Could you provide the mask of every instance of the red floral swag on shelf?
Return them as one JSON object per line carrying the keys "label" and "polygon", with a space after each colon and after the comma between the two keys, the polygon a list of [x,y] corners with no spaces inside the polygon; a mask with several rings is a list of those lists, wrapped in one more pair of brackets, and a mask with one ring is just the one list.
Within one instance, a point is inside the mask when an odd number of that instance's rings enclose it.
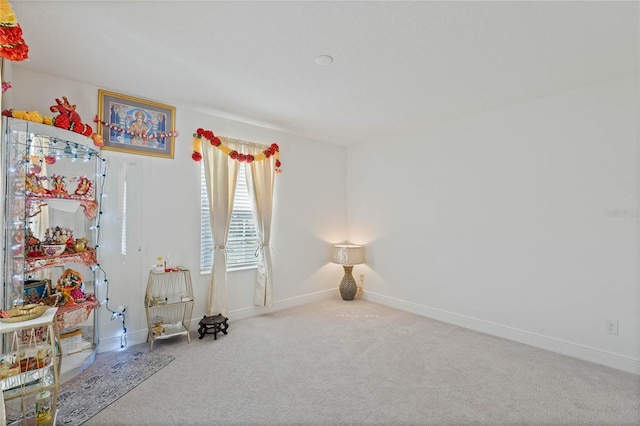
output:
{"label": "red floral swag on shelf", "polygon": [[[87,137],[91,137],[93,133],[92,127],[88,124],[84,124],[80,116],[76,111],[76,105],[71,105],[67,98],[63,95],[62,100],[55,98],[56,104],[50,107],[50,111],[60,115],[53,117],[43,115],[37,111],[25,111],[10,109],[2,111],[2,115],[9,117],[40,123],[72,131]],[[94,144],[98,146],[94,138]]]}
{"label": "red floral swag on shelf", "polygon": [[78,253],[67,253],[54,257],[47,256],[37,257],[27,257],[27,271],[33,272],[54,266],[63,265],[70,263],[76,263],[89,266],[98,264],[95,249],[88,249],[84,252]]}
{"label": "red floral swag on shelf", "polygon": [[87,320],[92,310],[99,306],[99,303],[94,299],[92,294],[92,297],[83,302],[75,303],[71,305],[63,306],[59,307],[56,313],[56,317],[58,324],[58,328],[61,330],[75,326]]}
{"label": "red floral swag on shelf", "polygon": [[193,150],[192,159],[198,162],[202,160],[201,147],[201,139],[207,139],[211,145],[216,147],[223,153],[236,161],[250,163],[256,161],[261,161],[270,158],[271,156],[275,156],[275,172],[279,174],[281,171],[281,163],[279,157],[279,146],[275,143],[272,144],[266,149],[259,154],[255,155],[239,153],[228,146],[223,144],[219,137],[215,136],[211,130],[205,130],[199,127],[193,135]]}

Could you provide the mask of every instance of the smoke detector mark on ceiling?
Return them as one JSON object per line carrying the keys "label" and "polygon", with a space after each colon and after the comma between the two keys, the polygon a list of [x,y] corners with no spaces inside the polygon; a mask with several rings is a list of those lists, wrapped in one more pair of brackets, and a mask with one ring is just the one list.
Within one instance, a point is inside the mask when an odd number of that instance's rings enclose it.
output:
{"label": "smoke detector mark on ceiling", "polygon": [[317,57],[316,56],[315,62],[319,65],[325,66],[328,65],[332,64],[333,60],[334,60],[333,57],[332,57],[328,55],[321,55]]}

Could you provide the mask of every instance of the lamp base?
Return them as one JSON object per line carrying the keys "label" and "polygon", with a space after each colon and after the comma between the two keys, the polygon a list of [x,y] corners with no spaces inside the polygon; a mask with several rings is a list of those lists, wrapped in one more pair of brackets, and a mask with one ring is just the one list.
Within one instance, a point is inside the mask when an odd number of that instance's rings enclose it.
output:
{"label": "lamp base", "polygon": [[345,273],[340,284],[339,289],[341,295],[344,300],[353,300],[356,294],[357,290],[357,285],[355,280],[352,274],[353,265],[343,265],[344,271]]}

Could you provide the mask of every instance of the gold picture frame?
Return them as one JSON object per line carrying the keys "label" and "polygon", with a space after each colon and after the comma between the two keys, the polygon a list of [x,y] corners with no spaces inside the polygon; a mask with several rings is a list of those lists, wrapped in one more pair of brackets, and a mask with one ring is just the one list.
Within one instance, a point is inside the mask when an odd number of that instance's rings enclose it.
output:
{"label": "gold picture frame", "polygon": [[103,139],[104,143],[103,150],[114,151],[173,159],[175,142],[175,107],[126,95],[99,89],[98,94],[98,115],[97,132]]}

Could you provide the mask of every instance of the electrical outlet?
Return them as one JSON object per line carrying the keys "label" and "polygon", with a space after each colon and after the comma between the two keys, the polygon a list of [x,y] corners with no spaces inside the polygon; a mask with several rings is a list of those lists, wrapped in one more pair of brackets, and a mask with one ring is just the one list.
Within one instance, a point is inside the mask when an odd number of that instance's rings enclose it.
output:
{"label": "electrical outlet", "polygon": [[606,320],[605,323],[605,333],[618,336],[619,332],[618,327],[619,324],[617,320]]}
{"label": "electrical outlet", "polygon": [[360,282],[363,283],[365,278],[365,277],[364,273],[361,273],[359,279],[360,277]]}

